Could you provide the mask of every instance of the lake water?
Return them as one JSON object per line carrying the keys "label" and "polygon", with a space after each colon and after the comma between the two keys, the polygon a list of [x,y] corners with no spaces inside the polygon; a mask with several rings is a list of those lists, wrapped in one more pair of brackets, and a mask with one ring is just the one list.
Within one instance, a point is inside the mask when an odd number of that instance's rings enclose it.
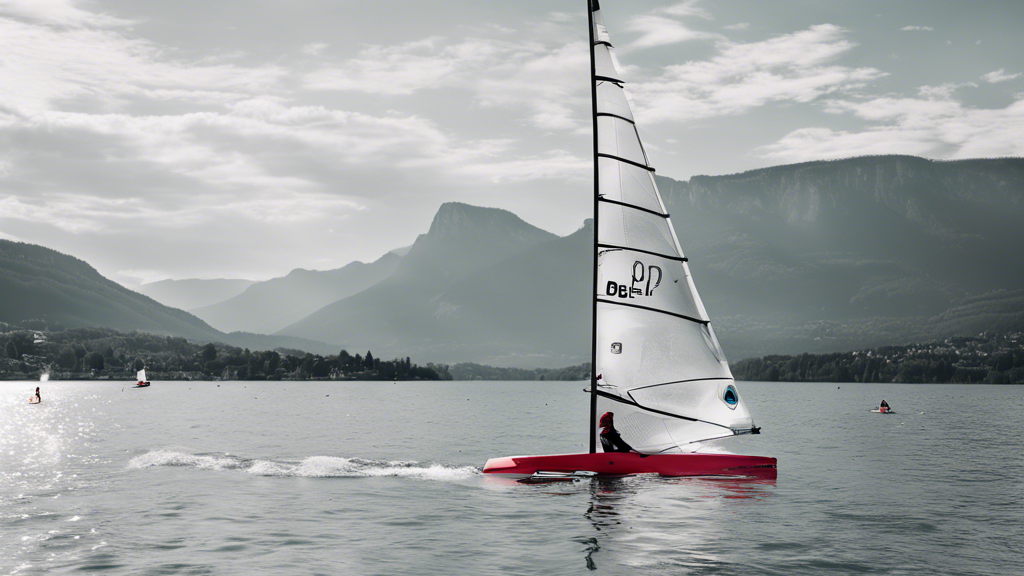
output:
{"label": "lake water", "polygon": [[[732,438],[713,449],[778,457],[779,473],[776,483],[645,477],[551,485],[523,485],[484,476],[478,471],[490,456],[585,451],[587,397],[580,382],[391,382],[163,383],[137,390],[112,382],[51,382],[43,385],[43,405],[26,404],[36,382],[0,382],[0,573],[275,574],[645,574],[1020,574],[1024,565],[1024,391],[1023,387],[740,383],[762,435]],[[887,416],[867,412],[884,396],[899,414]]]}

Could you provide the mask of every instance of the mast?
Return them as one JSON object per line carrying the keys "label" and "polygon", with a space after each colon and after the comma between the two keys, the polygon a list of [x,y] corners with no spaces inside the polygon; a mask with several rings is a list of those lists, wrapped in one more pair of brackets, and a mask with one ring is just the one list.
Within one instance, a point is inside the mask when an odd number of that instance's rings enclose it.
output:
{"label": "mast", "polygon": [[591,380],[589,452],[595,454],[597,435],[596,431],[597,409],[597,299],[598,277],[598,232],[600,183],[599,177],[598,136],[596,68],[594,48],[595,38],[595,25],[593,16],[598,0],[588,0],[588,13],[590,68],[590,81],[592,101],[593,168],[594,172],[593,225],[593,271],[592,294],[592,371]]}

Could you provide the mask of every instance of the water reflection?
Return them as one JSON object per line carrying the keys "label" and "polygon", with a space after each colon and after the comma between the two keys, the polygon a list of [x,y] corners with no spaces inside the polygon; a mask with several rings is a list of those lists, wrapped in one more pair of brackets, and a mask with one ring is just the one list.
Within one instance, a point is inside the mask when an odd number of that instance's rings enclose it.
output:
{"label": "water reflection", "polygon": [[751,522],[756,510],[745,516],[740,504],[758,504],[774,496],[775,479],[735,478],[671,478],[642,476],[615,478],[596,478],[587,483],[588,502],[583,515],[594,531],[591,535],[578,537],[573,541],[583,545],[581,550],[587,570],[596,570],[599,563],[635,568],[671,565],[694,568],[706,568],[730,564],[728,558],[732,551],[721,544],[729,541],[728,534],[739,523]]}
{"label": "water reflection", "polygon": [[0,535],[0,565],[18,566],[18,570],[36,569],[65,561],[96,534],[86,510],[77,503],[75,497],[86,485],[84,476],[103,460],[93,451],[99,439],[98,426],[107,419],[103,409],[107,403],[94,394],[85,392],[83,386],[72,384],[50,384],[42,390],[43,402],[35,405],[28,402],[36,383],[10,383],[0,396]]}

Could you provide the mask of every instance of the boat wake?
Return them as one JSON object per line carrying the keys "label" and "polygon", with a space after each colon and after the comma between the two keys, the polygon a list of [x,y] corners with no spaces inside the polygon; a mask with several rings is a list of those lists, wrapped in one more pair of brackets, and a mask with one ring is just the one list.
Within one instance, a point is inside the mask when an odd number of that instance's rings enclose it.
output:
{"label": "boat wake", "polygon": [[261,459],[249,459],[227,454],[194,454],[183,452],[159,450],[147,452],[131,459],[127,466],[130,470],[157,467],[183,467],[207,470],[235,470],[258,476],[327,478],[404,477],[443,481],[452,481],[470,478],[481,474],[480,469],[469,466],[454,466],[407,461],[384,461],[326,456],[311,456],[297,462]]}

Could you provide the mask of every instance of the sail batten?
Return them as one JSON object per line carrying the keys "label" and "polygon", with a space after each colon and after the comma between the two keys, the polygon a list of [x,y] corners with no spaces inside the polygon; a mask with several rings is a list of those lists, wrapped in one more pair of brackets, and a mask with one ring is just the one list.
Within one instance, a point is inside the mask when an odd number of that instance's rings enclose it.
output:
{"label": "sail batten", "polygon": [[690,451],[697,442],[756,430],[746,406],[735,387],[733,377],[690,273],[689,265],[654,178],[654,169],[644,147],[619,65],[597,1],[591,0],[591,69],[595,155],[594,381],[592,387],[592,418],[596,418],[597,409],[615,411],[617,427],[625,440],[640,451],[654,453]]}
{"label": "sail batten", "polygon": [[600,197],[599,201],[634,209],[667,219],[671,215],[662,213],[658,211],[625,202],[618,201]]}
{"label": "sail batten", "polygon": [[605,248],[611,250],[623,250],[645,254],[679,262],[688,262],[688,257],[680,257],[656,253],[632,247],[623,246],[608,244],[602,244],[598,243],[598,248]]}

